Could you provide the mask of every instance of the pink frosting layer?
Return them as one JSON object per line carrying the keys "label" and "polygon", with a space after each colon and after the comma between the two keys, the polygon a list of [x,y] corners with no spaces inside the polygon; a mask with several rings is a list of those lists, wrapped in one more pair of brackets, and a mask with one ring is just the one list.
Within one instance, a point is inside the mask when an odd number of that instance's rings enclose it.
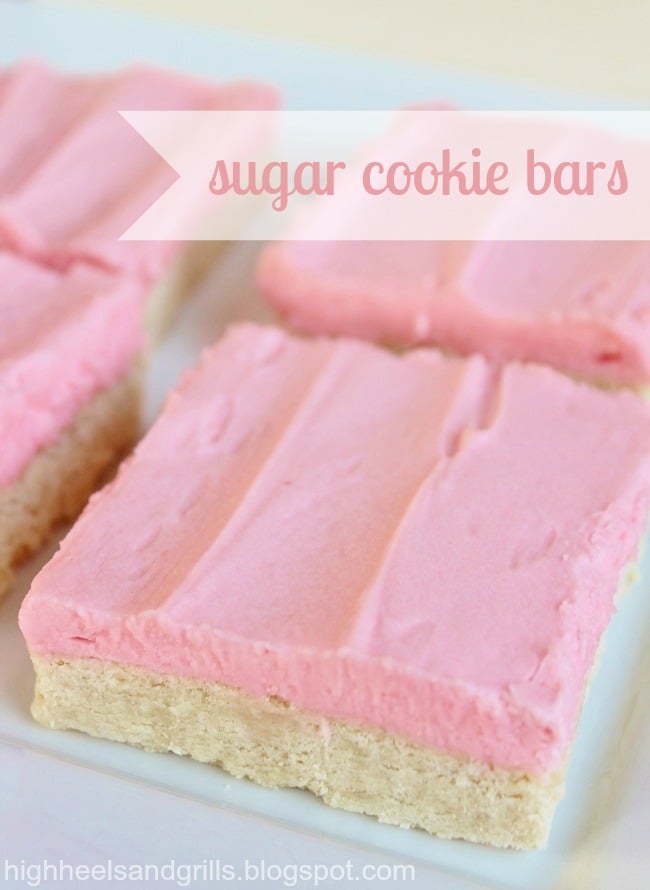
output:
{"label": "pink frosting layer", "polygon": [[142,313],[145,292],[142,285],[134,280],[117,280],[108,273],[83,264],[76,264],[65,273],[57,272],[0,250],[0,429],[2,433],[0,452],[0,488],[17,480],[39,450],[53,443],[95,394],[114,383],[126,373],[143,344]]}
{"label": "pink frosting layer", "polygon": [[311,711],[374,725],[422,743],[500,765],[542,773],[560,766],[566,755],[597,643],[611,616],[622,566],[634,555],[645,525],[650,497],[650,410],[634,394],[599,392],[541,367],[510,365],[499,371],[480,358],[451,359],[429,350],[398,357],[359,341],[296,340],[276,329],[246,325],[232,329],[171,394],[160,418],[109,487],[95,497],[52,561],[35,580],[19,616],[30,651],[43,656],[93,657],[233,685],[253,695],[277,695]]}
{"label": "pink frosting layer", "polygon": [[484,242],[476,243],[288,242],[271,245],[262,256],[259,271],[260,286],[271,303],[298,329],[321,334],[345,334],[404,345],[433,344],[465,353],[476,351],[500,361],[516,359],[539,361],[584,377],[621,384],[644,384],[650,382],[650,247],[644,242]]}
{"label": "pink frosting layer", "polygon": [[40,63],[27,62],[7,71],[0,82],[0,133],[12,135],[0,141],[0,243],[63,268],[78,258],[143,274],[151,281],[161,273],[180,245],[173,242],[119,242],[118,237],[175,181],[176,175],[119,114],[118,110],[190,110],[274,108],[278,101],[276,91],[261,84],[242,82],[216,85],[173,72],[144,66],[130,67],[116,73],[95,76],[62,74]]}

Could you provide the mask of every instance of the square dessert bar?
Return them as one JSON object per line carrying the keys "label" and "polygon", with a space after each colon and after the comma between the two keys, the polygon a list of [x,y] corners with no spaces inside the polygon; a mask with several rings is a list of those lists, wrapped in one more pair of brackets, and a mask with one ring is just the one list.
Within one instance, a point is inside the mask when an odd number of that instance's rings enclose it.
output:
{"label": "square dessert bar", "polygon": [[61,267],[80,259],[156,279],[182,244],[175,242],[119,242],[119,236],[177,179],[177,175],[121,116],[119,111],[273,109],[279,102],[275,89],[252,82],[213,83],[170,70],[140,65],[105,74],[83,75],[60,72],[41,63],[26,62],[9,69],[0,85],[0,131],[11,135],[0,146],[0,238],[4,245]]}
{"label": "square dessert bar", "polygon": [[639,389],[650,387],[650,246],[644,242],[363,242],[343,241],[333,242],[280,242],[267,247],[261,258],[258,275],[261,290],[271,304],[298,330],[318,334],[346,334],[403,347],[428,344],[465,354],[477,352],[497,361],[524,360],[547,364],[575,376],[601,384],[630,386]]}
{"label": "square dessert bar", "polygon": [[644,532],[650,500],[650,408],[630,392],[607,393],[575,382],[545,367],[513,364],[496,368],[481,358],[452,358],[424,349],[400,357],[357,340],[294,339],[277,329],[243,325],[231,329],[169,397],[161,416],[110,485],[95,496],[50,563],[36,578],[19,616],[36,672],[34,717],[51,728],[72,728],[156,750],[187,754],[266,785],[308,788],[330,804],[446,836],[526,849],[544,844],[563,785],[567,761],[596,649],[614,610],[615,594]]}
{"label": "square dessert bar", "polygon": [[7,591],[14,566],[38,548],[56,522],[76,517],[103,474],[134,441],[139,431],[140,403],[140,358],[143,348],[142,315],[145,293],[141,281],[122,279],[83,263],[73,264],[67,272],[58,272],[5,252],[0,252],[0,481],[0,595]]}
{"label": "square dessert bar", "polygon": [[61,72],[31,60],[8,69],[0,82],[0,131],[5,135],[0,146],[0,245],[62,269],[79,260],[140,276],[157,287],[151,312],[153,329],[161,329],[185,291],[205,274],[219,247],[217,242],[146,241],[119,241],[120,236],[176,181],[176,173],[120,115],[118,111],[272,109],[278,105],[277,91],[261,83],[240,81],[217,84],[169,70],[142,65],[129,67],[116,72],[88,75]]}

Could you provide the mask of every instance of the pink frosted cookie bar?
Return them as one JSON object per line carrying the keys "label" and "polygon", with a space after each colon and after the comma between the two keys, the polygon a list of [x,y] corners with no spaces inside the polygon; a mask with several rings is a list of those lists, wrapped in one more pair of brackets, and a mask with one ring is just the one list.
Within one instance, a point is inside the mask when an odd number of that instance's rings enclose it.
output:
{"label": "pink frosted cookie bar", "polygon": [[26,62],[9,69],[0,88],[0,132],[7,135],[0,146],[0,244],[61,267],[78,259],[143,275],[148,281],[155,281],[178,254],[182,242],[120,242],[118,237],[176,180],[176,174],[117,112],[122,111],[157,110],[270,109],[278,104],[275,90],[262,84],[243,82],[215,84],[172,71],[137,65],[109,74],[81,75],[60,72],[40,63]]}
{"label": "pink frosted cookie bar", "polygon": [[7,590],[14,565],[37,548],[56,522],[76,516],[105,470],[136,438],[139,420],[139,358],[143,345],[142,321],[143,285],[135,280],[126,281],[79,262],[63,274],[6,252],[0,253],[0,437],[0,595]]}
{"label": "pink frosted cookie bar", "polygon": [[614,610],[614,595],[644,531],[650,498],[650,409],[632,393],[603,393],[542,367],[512,364],[498,370],[479,358],[448,358],[430,350],[399,357],[357,340],[297,340],[276,329],[245,325],[231,329],[170,396],[160,418],[110,486],[94,498],[49,565],[36,577],[19,617],[36,671],[35,718],[50,727],[75,729],[157,750],[185,753],[265,784],[307,787],[331,804],[448,836],[514,847],[541,846],[547,837],[596,648]]}
{"label": "pink frosted cookie bar", "polygon": [[644,242],[483,242],[479,243],[375,242],[289,242],[270,245],[262,256],[259,269],[260,287],[271,304],[297,329],[318,334],[346,334],[401,346],[431,344],[462,353],[479,352],[498,361],[518,359],[543,363],[595,382],[638,387],[650,386],[650,247]]}

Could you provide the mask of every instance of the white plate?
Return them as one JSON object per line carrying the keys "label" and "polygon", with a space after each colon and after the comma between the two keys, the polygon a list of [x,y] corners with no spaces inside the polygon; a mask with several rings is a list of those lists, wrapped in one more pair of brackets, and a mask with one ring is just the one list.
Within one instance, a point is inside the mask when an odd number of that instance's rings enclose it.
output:
{"label": "white plate", "polygon": [[[382,826],[372,819],[331,810],[309,794],[296,791],[273,791],[231,778],[217,769],[171,755],[154,755],[75,734],[46,731],[32,722],[28,713],[32,679],[26,652],[14,620],[19,602],[37,566],[36,561],[22,572],[18,590],[0,609],[0,854],[12,862],[51,859],[93,863],[120,856],[146,862],[220,860],[242,865],[245,858],[278,864],[341,863],[349,859],[356,865],[407,862],[416,864],[416,880],[408,886],[452,888],[491,886],[519,888],[575,887],[606,888],[624,879],[624,888],[646,887],[650,864],[646,835],[650,806],[650,694],[645,646],[650,626],[650,559],[645,560],[642,579],[626,598],[608,634],[606,653],[583,715],[571,763],[566,798],[559,807],[548,850],[531,854],[511,853],[430,838],[423,833]],[[241,35],[204,33],[193,29],[136,20],[121,14],[79,12],[65,7],[0,5],[0,34],[10,36],[0,48],[0,64],[34,53],[74,68],[110,67],[141,57],[215,76],[254,76],[276,81],[294,107],[387,107],[438,95],[474,107],[576,107],[576,99],[554,97],[458,74],[416,69],[276,44]],[[215,340],[227,321],[243,317],[265,319],[250,278],[256,245],[230,246],[213,278],[189,306],[178,329],[159,352],[149,378],[149,418],[182,369],[194,363],[201,347]],[[319,886],[342,886],[335,878]],[[142,829],[155,823],[156,834]],[[0,885],[5,877],[0,857]]]}

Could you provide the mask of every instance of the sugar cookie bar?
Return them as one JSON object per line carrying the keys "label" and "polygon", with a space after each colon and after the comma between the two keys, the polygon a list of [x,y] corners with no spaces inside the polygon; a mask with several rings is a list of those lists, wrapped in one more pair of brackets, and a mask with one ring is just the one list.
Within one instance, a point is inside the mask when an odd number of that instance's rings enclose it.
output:
{"label": "sugar cookie bar", "polygon": [[402,347],[434,345],[463,354],[478,352],[495,361],[523,360],[546,364],[580,378],[605,385],[650,389],[650,249],[645,242],[365,242],[343,241],[334,242],[279,242],[266,247],[257,272],[261,290],[272,306],[297,330],[321,335],[345,334]]}
{"label": "sugar cookie bar", "polygon": [[650,499],[650,408],[630,392],[607,393],[537,365],[492,366],[481,358],[449,358],[429,349],[398,356],[355,340],[297,340],[275,328],[233,327],[173,392],[157,422],[108,487],[98,494],[30,589],[19,619],[37,673],[33,715],[44,724],[194,757],[266,785],[308,788],[330,804],[442,835],[521,849],[544,845],[563,785],[567,762],[596,648],[613,612],[615,592],[644,532]]}
{"label": "sugar cookie bar", "polygon": [[177,174],[120,115],[120,111],[271,109],[279,103],[276,90],[261,83],[243,81],[215,83],[170,70],[143,65],[95,75],[64,73],[39,62],[28,61],[7,69],[0,84],[0,132],[7,135],[0,146],[0,246],[62,269],[79,260],[144,278],[154,292],[149,315],[152,331],[163,330],[179,301],[206,274],[220,246],[218,242],[146,241],[118,240],[134,221],[176,181]]}
{"label": "sugar cookie bar", "polygon": [[40,546],[55,523],[76,516],[105,472],[134,441],[139,430],[141,358],[144,343],[142,317],[145,292],[140,281],[122,279],[82,263],[73,264],[67,272],[59,272],[5,252],[0,252],[0,503],[0,595],[8,589],[14,566]]}

